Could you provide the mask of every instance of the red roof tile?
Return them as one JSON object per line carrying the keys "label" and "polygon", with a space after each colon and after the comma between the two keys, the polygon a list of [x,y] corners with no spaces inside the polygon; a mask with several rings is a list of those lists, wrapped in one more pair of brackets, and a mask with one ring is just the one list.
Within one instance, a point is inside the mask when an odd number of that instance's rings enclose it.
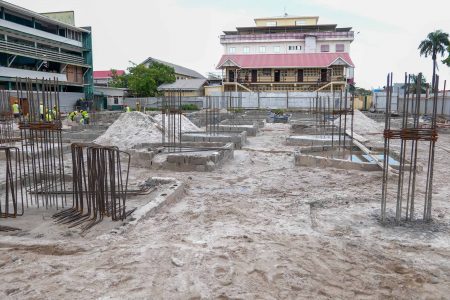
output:
{"label": "red roof tile", "polygon": [[256,54],[234,55],[223,55],[217,66],[218,70],[224,63],[229,60],[241,68],[282,68],[321,67],[327,67],[333,64],[339,58],[343,60],[352,67],[355,67],[348,53],[302,53],[298,54]]}
{"label": "red roof tile", "polygon": [[[112,76],[112,74],[111,70],[107,70],[109,71],[93,71],[93,75],[94,79],[107,78],[111,78]],[[117,75],[122,75],[126,72],[123,70],[115,70],[117,71]]]}

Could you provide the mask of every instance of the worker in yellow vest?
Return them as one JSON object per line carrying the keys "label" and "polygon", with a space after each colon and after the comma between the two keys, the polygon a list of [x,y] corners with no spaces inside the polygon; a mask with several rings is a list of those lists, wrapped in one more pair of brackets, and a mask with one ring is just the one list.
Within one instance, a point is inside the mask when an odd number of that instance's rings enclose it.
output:
{"label": "worker in yellow vest", "polygon": [[77,111],[74,111],[69,113],[68,118],[73,122],[75,117],[79,114],[78,113]]}
{"label": "worker in yellow vest", "polygon": [[51,112],[52,111],[47,109],[46,112],[45,116],[45,120],[49,122],[53,121],[53,113]]}
{"label": "worker in yellow vest", "polygon": [[14,117],[15,118],[19,118],[20,116],[20,107],[18,103],[17,102],[14,102],[13,106],[12,104],[12,109]]}
{"label": "worker in yellow vest", "polygon": [[131,108],[127,105],[125,105],[125,112],[131,112]]}

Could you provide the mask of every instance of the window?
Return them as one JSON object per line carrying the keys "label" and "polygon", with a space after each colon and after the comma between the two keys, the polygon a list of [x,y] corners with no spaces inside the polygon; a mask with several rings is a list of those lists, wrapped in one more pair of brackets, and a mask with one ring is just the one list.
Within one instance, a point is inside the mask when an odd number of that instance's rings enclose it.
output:
{"label": "window", "polygon": [[265,53],[266,51],[266,47],[264,46],[260,46],[259,49],[259,53]]}
{"label": "window", "polygon": [[268,21],[270,22],[266,22],[266,26],[270,27],[277,26],[277,22],[275,21]]}
{"label": "window", "polygon": [[280,53],[280,46],[274,46],[274,53]]}
{"label": "window", "polygon": [[296,26],[301,26],[306,24],[304,20],[298,20],[295,22]]}
{"label": "window", "polygon": [[229,49],[229,53],[235,53],[235,49],[236,51],[235,47],[230,47]]}
{"label": "window", "polygon": [[263,76],[271,76],[272,72],[271,73],[271,69],[264,69],[262,70]]}
{"label": "window", "polygon": [[301,46],[297,45],[290,45],[289,47],[288,45],[288,50],[291,51],[297,51],[301,50]]}
{"label": "window", "polygon": [[343,44],[336,44],[336,52],[344,52],[345,50],[345,45]]}
{"label": "window", "polygon": [[114,103],[115,105],[119,104],[119,100],[117,96],[115,96],[114,99]]}
{"label": "window", "polygon": [[329,52],[330,50],[329,51],[330,46],[327,44],[323,45],[321,45],[321,52]]}
{"label": "window", "polygon": [[243,49],[243,53],[249,53],[249,47],[244,47]]}

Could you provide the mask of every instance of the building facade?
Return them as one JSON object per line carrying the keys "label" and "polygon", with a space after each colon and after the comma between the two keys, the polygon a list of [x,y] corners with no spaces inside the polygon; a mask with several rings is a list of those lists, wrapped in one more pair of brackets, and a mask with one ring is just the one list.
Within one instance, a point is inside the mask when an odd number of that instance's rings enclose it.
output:
{"label": "building facade", "polygon": [[0,0],[0,88],[11,90],[15,89],[16,77],[25,78],[52,79],[57,78],[61,86],[61,92],[84,93],[86,98],[91,98],[93,94],[93,70],[92,35],[90,27],[76,27],[74,23],[74,15],[73,11],[65,12],[54,12],[46,14],[40,14],[4,1]]}
{"label": "building facade", "polygon": [[354,32],[349,28],[338,28],[336,24],[328,25],[318,25],[318,17],[294,17],[285,15],[281,17],[255,19],[255,27],[237,27],[235,31],[224,31],[220,38],[224,53],[217,66],[223,73],[224,91],[300,91],[339,90],[343,88],[354,80],[354,65],[350,57],[350,46],[354,38]]}
{"label": "building facade", "polygon": [[125,74],[125,70],[115,70],[115,75],[111,69],[106,71],[94,71],[93,74],[94,85],[96,86],[109,87],[114,75],[121,76]]}

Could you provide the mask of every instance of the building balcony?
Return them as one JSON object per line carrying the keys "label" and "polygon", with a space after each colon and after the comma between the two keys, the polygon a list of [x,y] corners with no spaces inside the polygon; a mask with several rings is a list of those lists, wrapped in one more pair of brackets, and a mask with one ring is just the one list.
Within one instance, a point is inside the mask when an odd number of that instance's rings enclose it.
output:
{"label": "building balcony", "polygon": [[50,80],[56,79],[61,82],[67,82],[67,78],[66,74],[58,73],[45,72],[30,70],[13,68],[5,67],[0,67],[0,71],[1,77],[14,78],[25,78],[52,79]]}
{"label": "building balcony", "polygon": [[294,40],[304,40],[306,36],[316,36],[318,40],[323,39],[349,40],[354,40],[354,34],[353,30],[348,32],[323,32],[289,33],[260,34],[238,35],[221,35],[220,40],[221,44],[233,43],[254,42],[274,41],[281,40],[279,41]]}
{"label": "building balcony", "polygon": [[23,33],[42,38],[78,47],[84,47],[82,42],[63,37],[56,34],[51,33],[33,28],[29,27],[19,24],[2,19],[0,19],[0,27]]}
{"label": "building balcony", "polygon": [[281,77],[279,81],[275,81],[274,77],[261,77],[254,81],[248,78],[237,78],[237,80],[231,80],[228,78],[224,78],[223,81],[225,83],[231,83],[236,82],[244,85],[257,84],[315,84],[319,83],[342,82],[346,82],[347,78],[344,76],[327,76],[326,78],[322,78],[318,76],[310,76],[308,77],[304,77],[302,81],[298,81],[296,77],[289,77],[285,78]]}
{"label": "building balcony", "polygon": [[25,45],[18,44],[12,43],[6,41],[0,40],[0,52],[6,53],[12,55],[17,55],[25,57],[28,57],[40,60],[57,62],[59,63],[68,64],[86,67],[91,67],[86,64],[84,58],[79,56],[38,48],[33,47]]}

